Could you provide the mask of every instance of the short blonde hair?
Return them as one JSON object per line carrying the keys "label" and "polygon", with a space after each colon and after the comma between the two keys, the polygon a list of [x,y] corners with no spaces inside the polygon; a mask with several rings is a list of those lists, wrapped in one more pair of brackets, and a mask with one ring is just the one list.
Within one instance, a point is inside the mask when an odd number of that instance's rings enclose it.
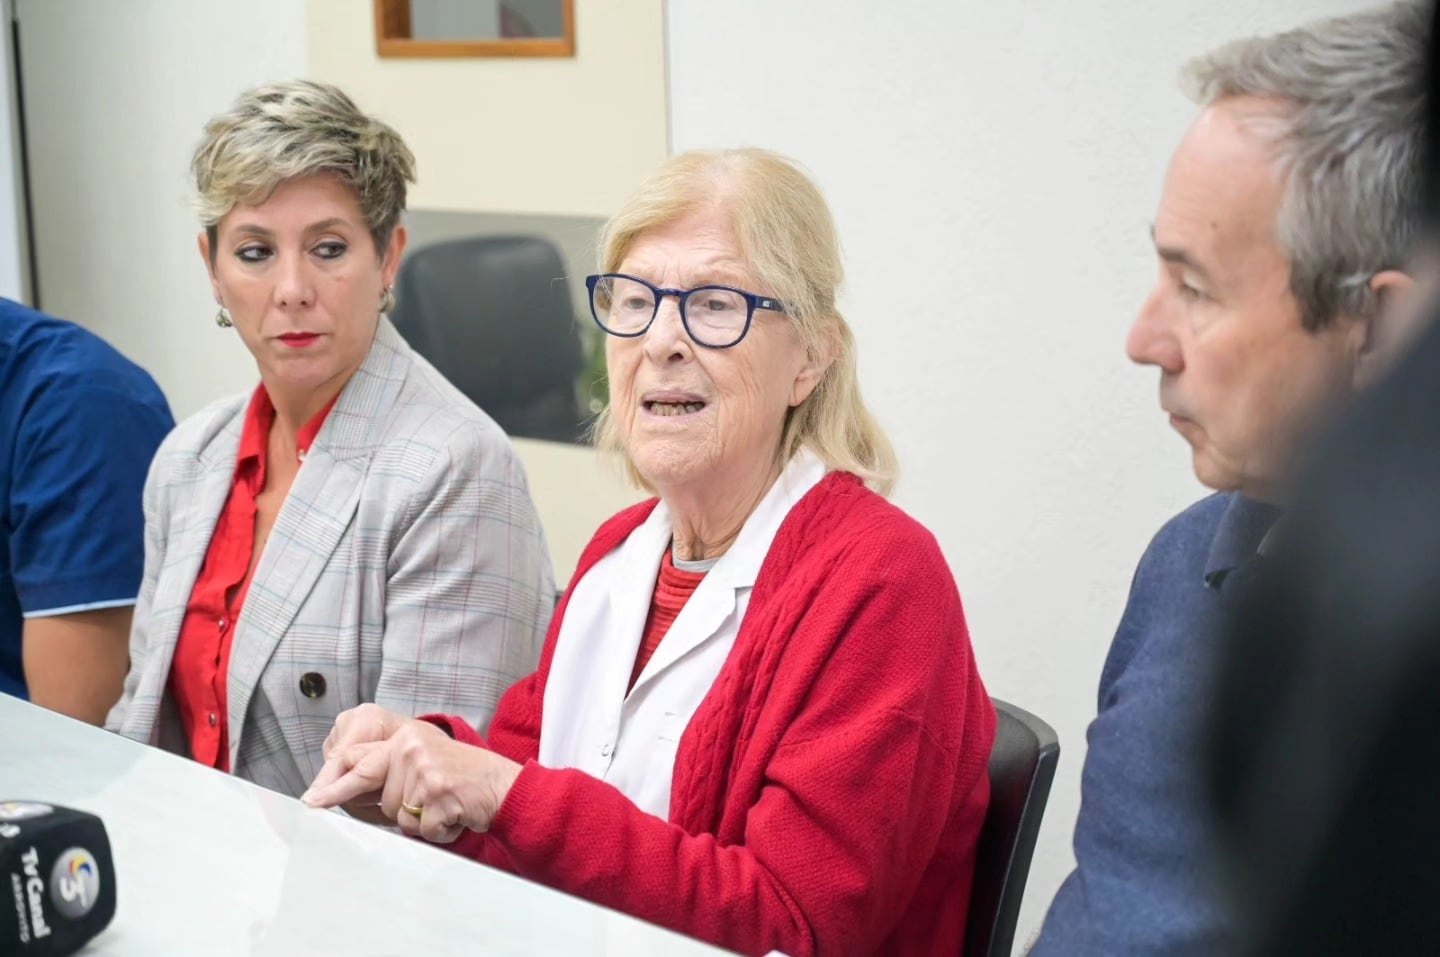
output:
{"label": "short blonde hair", "polygon": [[[842,257],[833,217],[817,186],[795,163],[771,151],[749,148],[688,152],[671,158],[652,174],[603,229],[599,242],[600,273],[616,272],[635,241],[647,231],[666,226],[699,211],[718,208],[727,215],[744,260],[764,287],[763,292],[780,300],[811,356],[830,354],[834,359],[808,398],[788,412],[778,455],[784,463],[803,447],[812,450],[829,468],[852,472],[881,495],[890,493],[898,471],[892,445],[864,404],[859,386],[853,333],[836,306],[837,291],[843,279]],[[608,405],[598,418],[593,433],[597,447],[621,454],[632,482],[653,492],[627,455]]]}
{"label": "short blonde hair", "polygon": [[249,89],[225,112],[209,120],[190,164],[197,192],[197,210],[214,246],[217,225],[236,205],[263,203],[280,185],[295,178],[322,173],[334,174],[355,192],[378,251],[383,253],[406,205],[407,182],[415,182],[414,156],[393,127],[363,113],[345,93],[333,85],[304,80],[293,80]]}

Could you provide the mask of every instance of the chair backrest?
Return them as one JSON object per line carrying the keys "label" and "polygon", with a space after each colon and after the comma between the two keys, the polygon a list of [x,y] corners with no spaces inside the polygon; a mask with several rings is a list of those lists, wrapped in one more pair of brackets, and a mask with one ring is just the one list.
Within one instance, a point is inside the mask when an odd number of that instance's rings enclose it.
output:
{"label": "chair backrest", "polygon": [[529,236],[487,236],[437,243],[410,253],[402,264],[396,284],[396,307],[390,318],[411,346],[510,434],[572,442],[582,434],[584,418],[575,386],[583,361],[564,263],[556,247],[544,238]]}
{"label": "chair backrest", "polygon": [[1055,731],[1040,718],[1007,702],[992,698],[997,714],[997,730],[989,765],[991,794],[990,803],[980,836],[966,932],[965,957],[1011,957],[1016,925],[1038,833],[1059,757],[1059,743]]}

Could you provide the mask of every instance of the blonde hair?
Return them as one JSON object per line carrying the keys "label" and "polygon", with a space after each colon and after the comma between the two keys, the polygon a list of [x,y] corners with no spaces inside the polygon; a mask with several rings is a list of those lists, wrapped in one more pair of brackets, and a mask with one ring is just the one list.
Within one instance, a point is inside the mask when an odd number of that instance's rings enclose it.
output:
{"label": "blonde hair", "polygon": [[[807,399],[788,411],[778,455],[783,464],[802,448],[809,448],[831,469],[853,472],[882,496],[892,489],[898,470],[892,446],[864,404],[859,387],[854,336],[834,302],[843,277],[842,257],[833,218],[817,186],[796,164],[772,151],[750,148],[682,153],[665,162],[605,225],[599,240],[600,273],[616,272],[635,241],[645,232],[671,224],[697,211],[718,208],[727,214],[742,256],[768,294],[780,299],[810,356],[834,356],[831,363]],[[652,491],[627,454],[608,405],[595,422],[594,444],[623,458],[629,478],[639,486]]]}
{"label": "blonde hair", "polygon": [[190,164],[197,191],[196,209],[214,247],[218,222],[238,204],[262,204],[280,185],[295,178],[322,173],[333,174],[354,191],[378,251],[383,253],[406,205],[406,184],[415,180],[414,157],[397,132],[388,125],[361,112],[344,92],[332,85],[304,80],[294,80],[257,87],[242,93],[229,110],[209,120]]}

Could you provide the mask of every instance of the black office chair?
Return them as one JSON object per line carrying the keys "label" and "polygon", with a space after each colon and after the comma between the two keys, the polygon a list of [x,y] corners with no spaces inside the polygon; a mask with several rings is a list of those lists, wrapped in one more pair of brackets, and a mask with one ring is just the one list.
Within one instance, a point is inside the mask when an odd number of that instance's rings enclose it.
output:
{"label": "black office chair", "polygon": [[390,318],[406,340],[456,387],[492,417],[509,435],[574,442],[583,436],[586,413],[582,412],[574,381],[584,364],[565,268],[558,250],[544,238],[525,236],[493,236],[442,242],[412,252],[401,265],[395,291],[397,304]]}
{"label": "black office chair", "polygon": [[1011,957],[1017,920],[1038,835],[1060,752],[1056,731],[1040,718],[1007,702],[992,698],[997,714],[997,730],[989,765],[991,791],[990,804],[980,836],[966,932],[965,957]]}

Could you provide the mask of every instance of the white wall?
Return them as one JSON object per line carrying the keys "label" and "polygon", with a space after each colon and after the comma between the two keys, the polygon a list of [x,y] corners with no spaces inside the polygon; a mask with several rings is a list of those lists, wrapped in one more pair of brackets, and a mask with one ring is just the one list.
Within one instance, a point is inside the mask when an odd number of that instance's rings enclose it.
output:
{"label": "white wall", "polygon": [[897,500],[938,534],[966,600],[978,657],[991,692],[1035,711],[1058,727],[1063,756],[1022,916],[1019,941],[1031,935],[1072,860],[1068,842],[1078,808],[1078,780],[1098,677],[1138,556],[1163,520],[1202,492],[1189,473],[1188,453],[1157,412],[1157,374],[1127,365],[1123,335],[1154,274],[1147,233],[1169,153],[1193,113],[1174,83],[1181,61],[1223,40],[1365,5],[1362,0],[1216,0],[972,3],[949,0],[829,0],[825,5],[764,0],[669,0],[667,19],[673,147],[762,145],[791,154],[812,169],[836,211],[851,270],[845,309],[858,337],[864,390],[897,444],[904,473]]}
{"label": "white wall", "polygon": [[305,73],[305,8],[298,0],[251,0],[244,4],[197,3],[192,0],[18,0],[40,303],[45,310],[80,323],[102,335],[156,376],[178,418],[223,395],[254,387],[255,365],[233,330],[222,331],[212,323],[216,308],[196,245],[198,223],[190,207],[189,158],[207,119],[225,108],[243,88]]}
{"label": "white wall", "polygon": [[18,102],[15,94],[14,55],[8,27],[12,13],[12,0],[0,0],[0,27],[6,28],[0,38],[0,296],[18,301],[29,302],[27,243],[24,226],[23,178],[22,159],[19,144]]}

